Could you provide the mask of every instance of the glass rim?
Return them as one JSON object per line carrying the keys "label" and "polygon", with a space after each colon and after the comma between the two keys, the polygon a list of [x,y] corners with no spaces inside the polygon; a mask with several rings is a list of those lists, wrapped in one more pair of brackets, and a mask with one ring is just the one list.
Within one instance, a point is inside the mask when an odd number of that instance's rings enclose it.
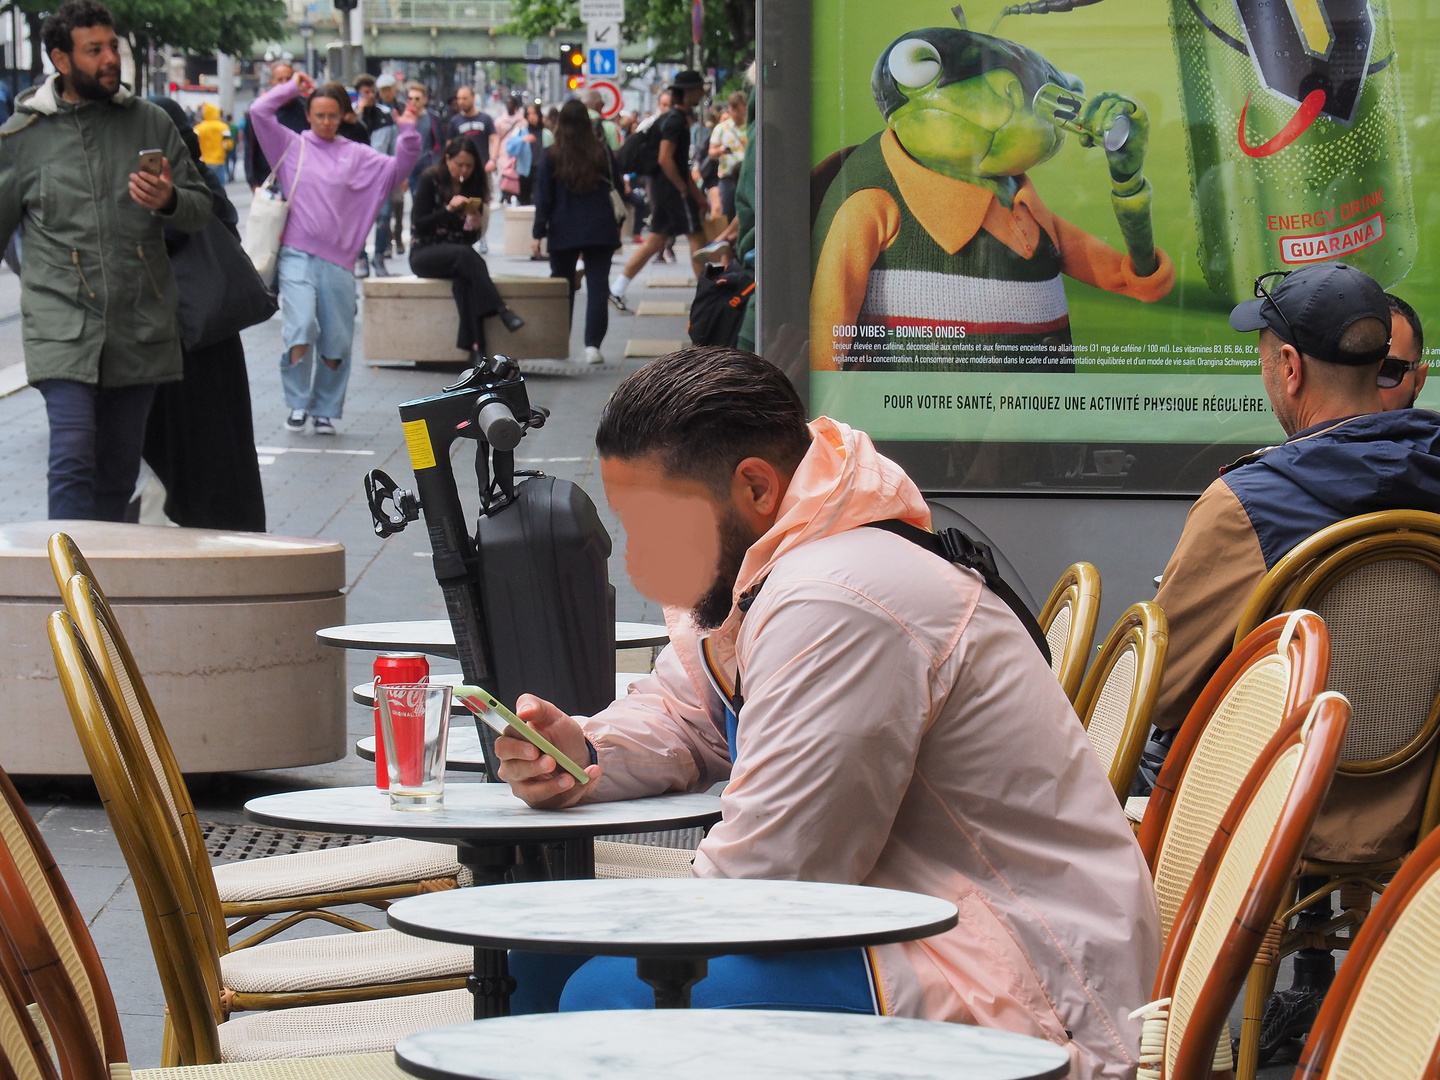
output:
{"label": "glass rim", "polygon": [[376,690],[402,690],[453,691],[454,687],[450,684],[434,682],[416,683],[381,683],[377,681],[375,684]]}

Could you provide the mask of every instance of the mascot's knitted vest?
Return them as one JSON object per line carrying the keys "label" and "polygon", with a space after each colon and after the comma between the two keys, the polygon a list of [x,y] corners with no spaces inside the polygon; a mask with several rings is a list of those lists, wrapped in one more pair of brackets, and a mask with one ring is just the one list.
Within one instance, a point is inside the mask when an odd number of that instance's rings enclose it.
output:
{"label": "mascot's knitted vest", "polygon": [[842,199],[866,187],[886,191],[899,207],[900,223],[896,239],[873,263],[859,323],[886,326],[891,343],[891,367],[933,370],[997,370],[1023,367],[1028,370],[1073,370],[1069,318],[1057,247],[1042,227],[1036,250],[1028,260],[983,229],[953,255],[944,250],[917,220],[905,202],[881,152],[878,134],[857,148],[846,161],[830,192]]}

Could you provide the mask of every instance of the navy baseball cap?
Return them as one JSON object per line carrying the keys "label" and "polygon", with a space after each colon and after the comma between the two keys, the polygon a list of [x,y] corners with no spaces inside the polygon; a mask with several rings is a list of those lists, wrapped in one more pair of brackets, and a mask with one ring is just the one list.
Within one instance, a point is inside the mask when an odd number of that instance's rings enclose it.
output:
{"label": "navy baseball cap", "polygon": [[[1256,281],[1257,299],[1242,302],[1232,310],[1229,320],[1234,331],[1247,332],[1268,329],[1303,353],[1323,361],[1351,366],[1363,366],[1384,360],[1389,350],[1390,309],[1385,292],[1371,276],[1344,263],[1330,262],[1306,267],[1301,270],[1264,275]],[[1340,341],[1351,326],[1364,319],[1378,319],[1386,329],[1386,341],[1379,349],[1359,354],[1340,349]]]}

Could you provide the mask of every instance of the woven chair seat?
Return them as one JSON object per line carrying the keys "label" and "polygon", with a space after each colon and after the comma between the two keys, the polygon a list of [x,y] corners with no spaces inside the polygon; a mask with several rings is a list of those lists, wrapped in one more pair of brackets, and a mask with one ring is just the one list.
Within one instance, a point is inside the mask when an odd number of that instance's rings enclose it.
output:
{"label": "woven chair seat", "polygon": [[595,853],[595,877],[612,879],[659,878],[687,878],[692,876],[692,865],[696,853],[693,849],[675,848],[597,840],[594,845]]}
{"label": "woven chair seat", "polygon": [[[128,1073],[129,1080],[412,1080],[395,1063],[393,1053],[383,1053],[292,1059],[135,1070]],[[111,1070],[112,1080],[126,1080],[126,1076],[113,1064]]]}
{"label": "woven chair seat", "polygon": [[471,884],[471,873],[457,862],[455,846],[405,839],[395,839],[263,858],[216,865],[213,871],[221,902],[255,901],[320,893],[333,893],[414,881],[460,877],[462,887]]}
{"label": "woven chair seat", "polygon": [[389,929],[357,933],[345,933],[274,941],[231,952],[220,958],[222,980],[228,989],[242,993],[278,993],[350,988],[360,986],[462,976],[474,969],[474,951],[464,946],[427,941]]}
{"label": "woven chair seat", "polygon": [[286,1009],[260,1013],[247,1013],[218,1026],[222,1061],[232,1062],[392,1052],[396,1042],[410,1034],[474,1019],[474,1001],[468,990],[458,990],[368,1001]]}
{"label": "woven chair seat", "polygon": [[1125,817],[1136,824],[1142,822],[1149,803],[1149,796],[1135,796],[1127,799],[1124,806]]}

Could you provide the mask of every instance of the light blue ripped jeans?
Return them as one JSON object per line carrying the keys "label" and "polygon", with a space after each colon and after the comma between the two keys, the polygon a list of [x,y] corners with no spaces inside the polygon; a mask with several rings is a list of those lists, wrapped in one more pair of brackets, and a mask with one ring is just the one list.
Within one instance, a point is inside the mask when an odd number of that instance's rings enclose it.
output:
{"label": "light blue ripped jeans", "polygon": [[[351,364],[351,354],[357,305],[355,280],[352,267],[342,267],[308,253],[283,245],[278,256],[278,279],[282,310],[282,333],[284,349],[280,358],[281,377],[287,408],[303,410],[311,416],[341,418]],[[290,363],[290,350],[297,345],[312,346],[298,364]],[[336,369],[317,361],[316,353],[325,360],[340,360]]]}

